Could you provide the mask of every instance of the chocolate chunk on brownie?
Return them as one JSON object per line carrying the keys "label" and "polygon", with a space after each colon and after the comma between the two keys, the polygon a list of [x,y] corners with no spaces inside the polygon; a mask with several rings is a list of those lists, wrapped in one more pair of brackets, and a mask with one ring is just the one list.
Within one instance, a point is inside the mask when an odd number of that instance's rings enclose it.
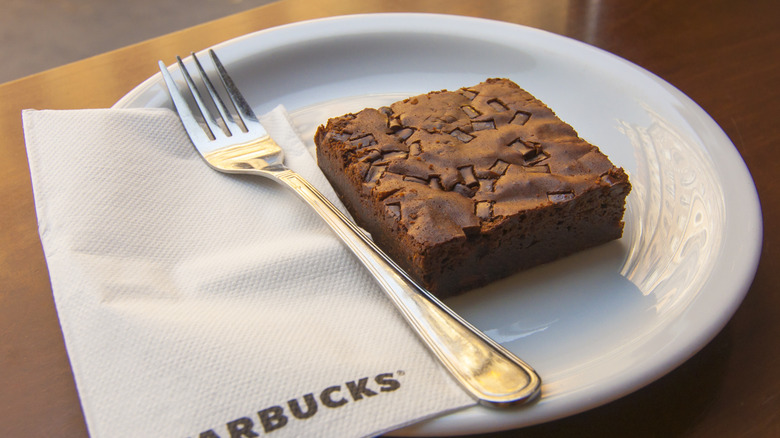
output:
{"label": "chocolate chunk on brownie", "polygon": [[573,128],[559,119],[549,107],[508,79],[489,79],[483,83],[455,91],[439,91],[412,97],[378,109],[367,109],[331,119],[315,133],[318,163],[353,217],[392,258],[420,284],[441,298],[474,288],[531,267],[622,237],[625,199],[631,188],[625,171],[613,165],[597,147],[580,138]]}

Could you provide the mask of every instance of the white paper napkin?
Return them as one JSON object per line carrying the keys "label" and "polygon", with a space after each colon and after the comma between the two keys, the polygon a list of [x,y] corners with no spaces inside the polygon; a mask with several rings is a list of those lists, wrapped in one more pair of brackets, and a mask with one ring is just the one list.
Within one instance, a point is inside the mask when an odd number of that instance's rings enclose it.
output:
{"label": "white paper napkin", "polygon": [[[228,175],[211,170],[195,152],[174,112],[162,109],[99,109],[63,111],[24,111],[23,118],[40,231],[59,317],[90,434],[95,437],[172,437],[291,436],[366,436],[378,434],[474,403],[426,351],[364,269],[313,212],[281,185],[259,177]],[[269,131],[286,150],[286,162],[335,200],[334,195],[280,108],[262,118]]]}

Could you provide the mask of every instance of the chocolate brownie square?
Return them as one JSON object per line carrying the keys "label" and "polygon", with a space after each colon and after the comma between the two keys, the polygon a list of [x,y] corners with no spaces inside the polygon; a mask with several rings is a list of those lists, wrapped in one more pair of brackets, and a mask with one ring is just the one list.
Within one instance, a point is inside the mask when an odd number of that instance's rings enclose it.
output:
{"label": "chocolate brownie square", "polygon": [[422,286],[441,298],[478,287],[508,275],[622,237],[625,198],[631,190],[627,175],[593,145],[579,137],[572,127],[559,119],[549,107],[508,79],[489,79],[481,84],[452,91],[442,90],[405,99],[386,107],[369,109],[331,119],[315,133],[318,164],[357,223],[371,234],[376,243]]}

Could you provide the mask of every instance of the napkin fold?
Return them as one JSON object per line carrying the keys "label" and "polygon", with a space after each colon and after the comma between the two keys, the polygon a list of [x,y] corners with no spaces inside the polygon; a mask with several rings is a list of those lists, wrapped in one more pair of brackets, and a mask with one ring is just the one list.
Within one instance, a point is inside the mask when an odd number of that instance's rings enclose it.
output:
{"label": "napkin fold", "polygon": [[[90,110],[27,110],[22,114],[40,232],[59,318],[90,434],[95,437],[174,437],[335,436],[373,436],[474,403],[425,349],[369,275],[323,222],[297,197],[273,181],[254,176],[221,174],[208,167],[192,146],[175,113],[166,109],[98,109]],[[283,107],[260,118],[285,151],[287,164],[322,190],[334,203],[338,200],[293,128]]]}

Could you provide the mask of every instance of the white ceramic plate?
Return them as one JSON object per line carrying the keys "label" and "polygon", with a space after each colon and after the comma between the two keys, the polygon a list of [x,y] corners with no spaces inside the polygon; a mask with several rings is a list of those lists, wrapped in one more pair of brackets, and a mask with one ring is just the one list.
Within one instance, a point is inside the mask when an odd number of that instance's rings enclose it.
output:
{"label": "white ceramic plate", "polygon": [[[418,14],[392,14],[339,17],[293,24],[248,35],[214,47],[257,112],[264,112],[284,103],[311,145],[312,130],[329,117],[367,106],[380,106],[407,95],[476,84],[488,77],[508,77],[551,106],[564,119],[629,173],[634,188],[628,200],[625,235],[621,240],[524,273],[448,301],[456,311],[534,366],[543,378],[543,395],[539,403],[516,410],[498,411],[475,407],[437,418],[404,430],[400,434],[451,435],[511,429],[572,415],[619,398],[659,378],[693,355],[718,333],[741,303],[756,270],[762,237],[760,207],[753,182],[739,154],[724,133],[702,109],[677,89],[645,70],[599,49],[550,33],[507,23],[453,16]],[[115,105],[119,107],[169,107],[167,93],[158,74],[144,82]]]}

